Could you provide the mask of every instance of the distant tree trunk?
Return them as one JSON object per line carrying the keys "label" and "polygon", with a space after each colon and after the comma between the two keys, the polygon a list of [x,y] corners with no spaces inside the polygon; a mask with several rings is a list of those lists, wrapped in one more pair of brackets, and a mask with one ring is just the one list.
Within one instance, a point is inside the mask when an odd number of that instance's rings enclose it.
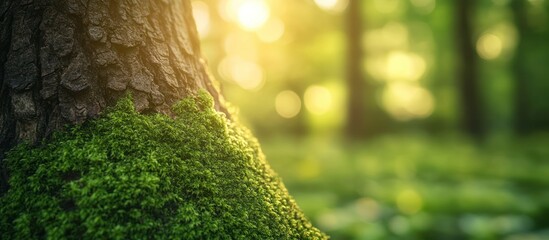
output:
{"label": "distant tree trunk", "polygon": [[364,57],[364,50],[362,47],[363,19],[361,14],[362,4],[362,0],[350,0],[347,9],[346,17],[347,37],[347,65],[346,74],[348,95],[346,132],[348,137],[355,138],[370,137],[382,131],[379,121],[382,113],[376,104],[374,96],[374,89],[372,85],[364,79],[364,75],[362,69]]}
{"label": "distant tree trunk", "polygon": [[[112,105],[127,92],[131,93],[137,110],[141,112],[155,112],[170,114],[172,103],[199,89],[205,89],[213,96],[219,111],[225,111],[221,104],[221,97],[208,74],[201,56],[195,25],[192,15],[190,1],[163,1],[149,0],[145,1],[71,0],[5,0],[0,2],[0,164],[5,151],[21,141],[36,143],[47,137],[53,131],[67,124],[77,124],[98,116],[107,106]],[[6,172],[2,169],[2,174],[6,178]],[[1,187],[5,189],[5,178]]]}
{"label": "distant tree trunk", "polygon": [[458,0],[456,8],[456,35],[458,55],[458,75],[459,89],[462,112],[462,126],[467,133],[474,137],[479,138],[484,134],[482,111],[483,104],[481,99],[477,71],[477,59],[472,32],[472,26],[471,22],[474,16],[474,0]]}
{"label": "distant tree trunk", "polygon": [[515,129],[518,134],[526,134],[536,131],[549,129],[549,103],[546,96],[549,89],[549,81],[547,81],[547,75],[546,64],[549,60],[549,49],[547,46],[547,40],[549,36],[549,28],[546,22],[547,15],[540,17],[540,12],[547,14],[549,10],[549,4],[543,2],[541,6],[528,6],[533,3],[525,1],[513,0],[512,5],[515,21],[519,35],[519,41],[515,51],[514,62],[513,60],[515,98],[514,111]]}
{"label": "distant tree trunk", "polygon": [[519,36],[519,41],[515,53],[513,67],[515,76],[514,113],[515,129],[517,133],[522,134],[528,132],[528,117],[529,109],[527,94],[527,85],[528,73],[526,70],[522,61],[525,59],[524,50],[526,38],[527,19],[525,8],[525,1],[513,1],[512,7]]}

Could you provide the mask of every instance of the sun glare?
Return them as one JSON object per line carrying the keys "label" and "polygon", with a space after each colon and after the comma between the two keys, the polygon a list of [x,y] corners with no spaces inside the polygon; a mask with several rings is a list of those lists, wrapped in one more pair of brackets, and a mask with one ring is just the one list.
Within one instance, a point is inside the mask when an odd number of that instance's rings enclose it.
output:
{"label": "sun glare", "polygon": [[222,0],[219,5],[219,12],[222,18],[226,21],[234,22],[238,23],[241,28],[245,30],[252,31],[258,30],[260,28],[267,22],[270,16],[270,9],[268,4],[263,0]]}
{"label": "sun glare", "polygon": [[241,0],[237,12],[237,20],[241,27],[247,30],[257,30],[266,23],[269,18],[270,12],[269,7],[265,1],[261,0]]}

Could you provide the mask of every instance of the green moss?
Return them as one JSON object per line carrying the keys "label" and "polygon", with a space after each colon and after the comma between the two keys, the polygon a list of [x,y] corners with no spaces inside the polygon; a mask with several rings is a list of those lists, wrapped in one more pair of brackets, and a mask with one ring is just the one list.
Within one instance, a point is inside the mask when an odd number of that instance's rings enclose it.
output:
{"label": "green moss", "polygon": [[130,98],[124,99],[101,118],[55,134],[48,144],[36,147],[21,144],[7,154],[7,162],[10,173],[10,190],[0,198],[0,239],[141,239],[145,238],[166,239],[318,239],[326,237],[307,221],[278,178],[265,161],[256,141],[250,138],[247,131],[224,118],[212,108],[212,99],[204,92],[196,96],[185,99],[173,107],[178,116],[174,119],[161,115],[144,116],[135,112]]}

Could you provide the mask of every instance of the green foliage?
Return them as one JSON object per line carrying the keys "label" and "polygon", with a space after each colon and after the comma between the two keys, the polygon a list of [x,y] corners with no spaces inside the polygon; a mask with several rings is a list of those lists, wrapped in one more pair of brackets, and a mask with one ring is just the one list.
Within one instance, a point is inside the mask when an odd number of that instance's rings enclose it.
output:
{"label": "green foliage", "polygon": [[301,208],[315,225],[335,239],[404,239],[408,240],[447,239],[494,240],[505,239],[549,239],[549,193],[547,189],[549,185],[549,135],[543,134],[526,138],[495,138],[480,145],[467,139],[449,135],[432,136],[419,134],[398,134],[376,138],[366,142],[343,143],[334,139],[312,138],[301,139],[281,138],[262,141],[262,148],[269,157],[271,165],[284,179],[286,185]]}
{"label": "green foliage", "polygon": [[56,134],[48,143],[37,147],[22,144],[9,152],[6,159],[10,173],[10,189],[0,200],[0,239],[133,239],[153,238],[158,239],[318,239],[326,237],[307,221],[279,179],[266,162],[257,143],[246,130],[225,118],[212,108],[212,99],[204,92],[183,100],[173,108],[177,115],[175,119],[160,115],[141,115],[135,111],[130,98],[123,99],[101,118]]}

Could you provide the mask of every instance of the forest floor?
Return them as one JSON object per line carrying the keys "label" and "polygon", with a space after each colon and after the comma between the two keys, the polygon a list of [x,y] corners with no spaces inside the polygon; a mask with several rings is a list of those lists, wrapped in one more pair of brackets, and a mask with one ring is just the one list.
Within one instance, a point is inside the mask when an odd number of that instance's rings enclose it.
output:
{"label": "forest floor", "polygon": [[279,138],[260,141],[269,162],[282,179],[302,209],[315,225],[336,239],[487,239],[522,240],[549,239],[549,146],[549,135],[513,140],[497,140],[479,144],[462,138],[450,137],[431,137],[423,135],[399,135],[383,137],[363,143],[356,142],[346,143],[333,138],[315,138],[301,139]]}

